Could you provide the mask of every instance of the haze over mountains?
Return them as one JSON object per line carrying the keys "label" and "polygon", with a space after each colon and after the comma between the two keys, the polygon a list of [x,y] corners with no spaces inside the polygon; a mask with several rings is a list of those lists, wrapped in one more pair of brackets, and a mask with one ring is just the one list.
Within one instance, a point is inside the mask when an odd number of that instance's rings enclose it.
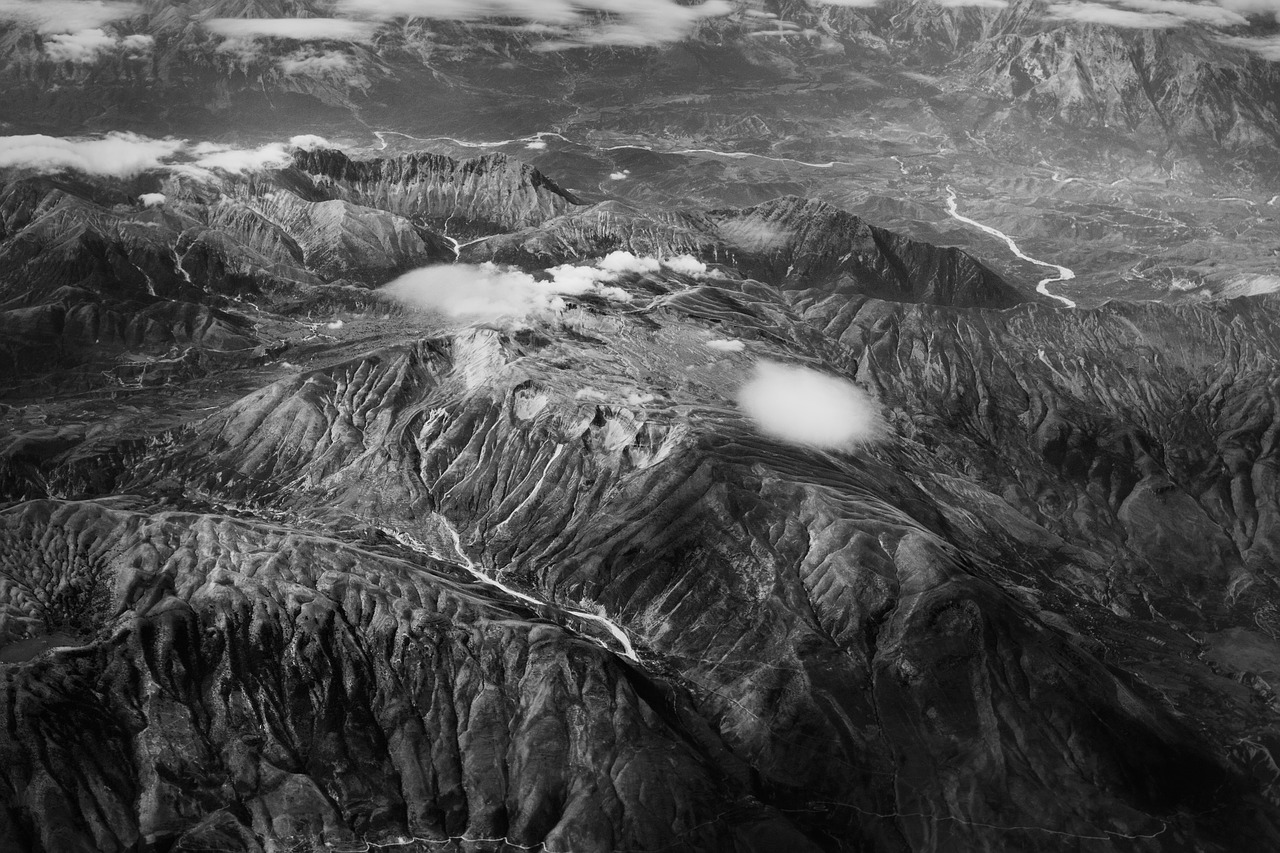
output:
{"label": "haze over mountains", "polygon": [[1280,848],[1280,371],[1280,159],[1280,23],[1270,0],[926,3],[549,0],[411,0],[119,2],[0,0],[0,833],[0,849],[20,851],[848,851],[1267,851]]}

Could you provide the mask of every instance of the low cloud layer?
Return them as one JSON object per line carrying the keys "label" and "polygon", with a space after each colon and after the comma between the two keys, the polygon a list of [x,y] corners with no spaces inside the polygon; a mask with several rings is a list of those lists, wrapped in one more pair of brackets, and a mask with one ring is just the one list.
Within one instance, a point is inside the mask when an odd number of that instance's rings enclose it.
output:
{"label": "low cloud layer", "polygon": [[539,278],[514,268],[506,268],[490,263],[477,265],[445,264],[414,270],[385,285],[379,292],[401,305],[465,323],[519,326],[534,318],[554,316],[568,307],[564,297],[590,296],[617,302],[629,302],[632,296],[622,288],[606,284],[628,274],[652,272],[660,268],[657,260],[624,252],[615,252],[592,265],[562,265],[548,269]]}
{"label": "low cloud layer", "polygon": [[288,144],[274,143],[250,150],[224,144],[203,142],[193,145],[182,139],[155,139],[135,134],[118,132],[95,138],[61,138],[42,135],[0,136],[0,168],[21,168],[43,173],[74,171],[92,175],[126,178],[154,169],[171,168],[208,176],[213,169],[235,173],[286,166],[294,148],[326,147],[330,144],[320,136],[295,136]]}
{"label": "low cloud layer", "polygon": [[708,270],[707,265],[693,256],[688,254],[666,258],[661,261],[662,266],[674,272],[694,277],[702,277],[706,275]]}
{"label": "low cloud layer", "polygon": [[[1047,7],[1048,18],[1062,22],[1094,24],[1127,29],[1167,29],[1191,25],[1198,25],[1224,29],[1249,25],[1249,16],[1280,17],[1280,0],[1217,0],[1213,2],[1197,2],[1191,0],[1062,0]],[[1000,9],[1010,6],[1008,0],[932,0],[933,4],[945,7],[970,7]],[[885,0],[823,0],[822,5],[862,8],[882,5]],[[1238,45],[1270,57],[1265,45],[1259,48],[1246,44]]]}
{"label": "low cloud layer", "polygon": [[520,19],[536,25],[555,27],[560,37],[542,44],[543,51],[596,46],[640,47],[677,41],[687,36],[701,20],[733,13],[734,5],[726,0],[709,0],[693,5],[683,5],[672,0],[340,0],[337,6],[339,13],[353,17],[374,20],[406,18],[476,21],[487,19]]}
{"label": "low cloud layer", "polygon": [[100,28],[109,23],[127,19],[143,11],[138,4],[123,2],[103,2],[99,0],[0,0],[0,21],[10,21],[28,26],[43,34],[76,33]]}
{"label": "low cloud layer", "polygon": [[76,63],[87,63],[96,61],[101,54],[113,51],[117,48],[118,40],[101,29],[89,29],[72,33],[52,35],[45,40],[44,49],[47,56],[51,59],[59,62],[68,61]]}
{"label": "low cloud layer", "polygon": [[1056,3],[1048,6],[1049,17],[1063,21],[1097,24],[1120,28],[1141,29],[1165,29],[1180,26],[1181,20],[1171,15],[1132,11],[1094,2],[1081,3]]}
{"label": "low cloud layer", "polygon": [[72,170],[94,175],[129,177],[161,166],[186,146],[182,140],[168,139],[152,139],[128,133],[113,133],[97,139],[68,139],[39,135],[31,135],[0,137],[0,168],[25,168],[40,172],[53,172]]}
{"label": "low cloud layer", "polygon": [[811,369],[764,360],[757,363],[753,377],[738,391],[738,404],[764,434],[788,443],[822,450],[847,450],[873,441],[884,435],[886,430],[875,403],[865,391],[847,380]]}
{"label": "low cloud layer", "polygon": [[107,55],[118,55],[135,58],[144,56],[154,49],[154,40],[153,36],[137,34],[121,37],[98,28],[46,36],[43,40],[43,51],[51,61],[84,64],[93,63]]}
{"label": "low cloud layer", "polygon": [[415,270],[403,275],[381,288],[379,292],[403,306],[467,323],[518,323],[532,315],[550,313],[564,306],[555,303],[556,295],[548,288],[539,287],[532,277],[522,272],[502,270],[491,265],[474,266],[446,264]]}
{"label": "low cloud layer", "polygon": [[1228,45],[1255,53],[1269,61],[1280,62],[1280,36],[1272,36],[1270,37],[1232,37],[1221,40]]}
{"label": "low cloud layer", "polygon": [[213,33],[234,40],[253,40],[273,38],[301,41],[339,41],[365,43],[371,42],[378,27],[376,23],[338,18],[214,18],[203,23],[204,28]]}
{"label": "low cloud layer", "polygon": [[1130,29],[1167,29],[1191,25],[1209,26],[1224,29],[1248,25],[1248,14],[1274,14],[1280,7],[1280,0],[1221,0],[1217,3],[1186,0],[1116,0],[1112,4],[1087,0],[1084,2],[1060,2],[1051,4],[1048,8],[1050,18],[1062,21],[1095,24]]}
{"label": "low cloud layer", "polygon": [[286,76],[306,76],[316,78],[334,78],[347,79],[358,72],[351,59],[344,53],[333,51],[326,52],[297,52],[279,60],[278,67]]}

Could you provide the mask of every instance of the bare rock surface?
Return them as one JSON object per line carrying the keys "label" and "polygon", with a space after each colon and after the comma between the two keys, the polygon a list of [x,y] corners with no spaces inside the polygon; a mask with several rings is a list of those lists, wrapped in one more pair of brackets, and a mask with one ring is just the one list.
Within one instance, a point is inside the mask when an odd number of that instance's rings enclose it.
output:
{"label": "bare rock surface", "polygon": [[[1,835],[23,851],[367,849],[541,850],[1218,851],[1266,850],[1280,843],[1280,708],[1269,680],[1276,664],[1276,301],[1265,297],[1176,306],[1116,304],[1073,312],[1030,301],[971,257],[890,234],[828,206],[789,197],[751,208],[630,219],[614,233],[687,235],[707,269],[650,262],[610,277],[611,294],[562,292],[555,310],[478,324],[395,306],[336,275],[337,265],[386,270],[430,247],[430,221],[451,215],[427,178],[419,201],[394,211],[376,181],[419,187],[410,172],[476,175],[476,168],[402,159],[371,167],[321,156],[207,198],[190,189],[162,215],[104,204],[111,187],[59,189],[28,181],[10,196],[14,234],[28,233],[39,205],[120,236],[141,216],[157,216],[160,239],[124,253],[31,255],[34,264],[67,264],[60,299],[87,304],[136,289],[118,258],[176,259],[155,283],[202,310],[183,328],[192,353],[125,388],[117,379],[44,396],[8,388],[0,456]],[[884,427],[873,441],[825,452],[766,437],[737,401],[759,360],[796,364],[860,382]],[[507,230],[474,246],[551,245],[583,211],[522,168],[489,161],[518,199],[484,219],[464,192],[455,222]],[[33,273],[6,283],[12,312],[51,310]],[[138,338],[119,334],[82,344],[91,358]]]}

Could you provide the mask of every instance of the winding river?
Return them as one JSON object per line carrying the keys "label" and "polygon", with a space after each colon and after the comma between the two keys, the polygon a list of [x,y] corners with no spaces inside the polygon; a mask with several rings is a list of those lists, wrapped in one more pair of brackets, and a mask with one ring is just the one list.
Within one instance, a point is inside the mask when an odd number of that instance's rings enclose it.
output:
{"label": "winding river", "polygon": [[957,197],[953,187],[947,186],[947,212],[955,219],[963,223],[976,228],[1003,241],[1014,255],[1023,260],[1038,266],[1056,270],[1057,275],[1040,280],[1037,286],[1037,291],[1058,301],[1070,308],[1078,307],[1074,301],[1066,297],[1053,293],[1048,289],[1048,285],[1076,278],[1074,271],[1065,267],[1036,259],[1025,254],[1011,237],[995,228],[976,221],[959,213]]}

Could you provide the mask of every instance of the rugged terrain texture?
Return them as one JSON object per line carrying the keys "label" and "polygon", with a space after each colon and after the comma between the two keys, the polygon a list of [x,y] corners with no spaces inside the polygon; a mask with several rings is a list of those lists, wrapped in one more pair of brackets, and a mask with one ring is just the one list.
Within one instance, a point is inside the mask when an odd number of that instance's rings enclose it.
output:
{"label": "rugged terrain texture", "polygon": [[[170,177],[162,208],[130,206],[138,187],[12,176],[5,188],[6,322],[34,336],[30,312],[99,304],[190,304],[241,348],[184,336],[183,370],[133,338],[77,336],[82,373],[31,366],[6,392],[0,519],[0,653],[5,724],[0,736],[0,834],[21,851],[403,849],[594,851],[1246,851],[1280,846],[1280,705],[1271,684],[1280,667],[1277,591],[1277,303],[1269,298],[1069,311],[1029,301],[971,257],[888,233],[827,205],[789,198],[743,209],[646,215],[617,206],[582,207],[539,175],[501,159],[466,165],[421,156],[361,164],[318,152],[283,170],[211,185]],[[631,301],[566,296],[563,310],[513,323],[466,324],[387,305],[367,285],[408,265],[455,258],[435,224],[476,236],[460,260],[496,259],[532,269],[618,250],[699,257],[614,279]],[[887,425],[879,441],[839,454],[799,448],[762,436],[734,401],[758,358],[800,364],[856,380],[873,393]],[[332,204],[376,230],[343,248],[325,236]],[[126,384],[101,361],[152,367]],[[432,186],[461,186],[455,211]]]}

